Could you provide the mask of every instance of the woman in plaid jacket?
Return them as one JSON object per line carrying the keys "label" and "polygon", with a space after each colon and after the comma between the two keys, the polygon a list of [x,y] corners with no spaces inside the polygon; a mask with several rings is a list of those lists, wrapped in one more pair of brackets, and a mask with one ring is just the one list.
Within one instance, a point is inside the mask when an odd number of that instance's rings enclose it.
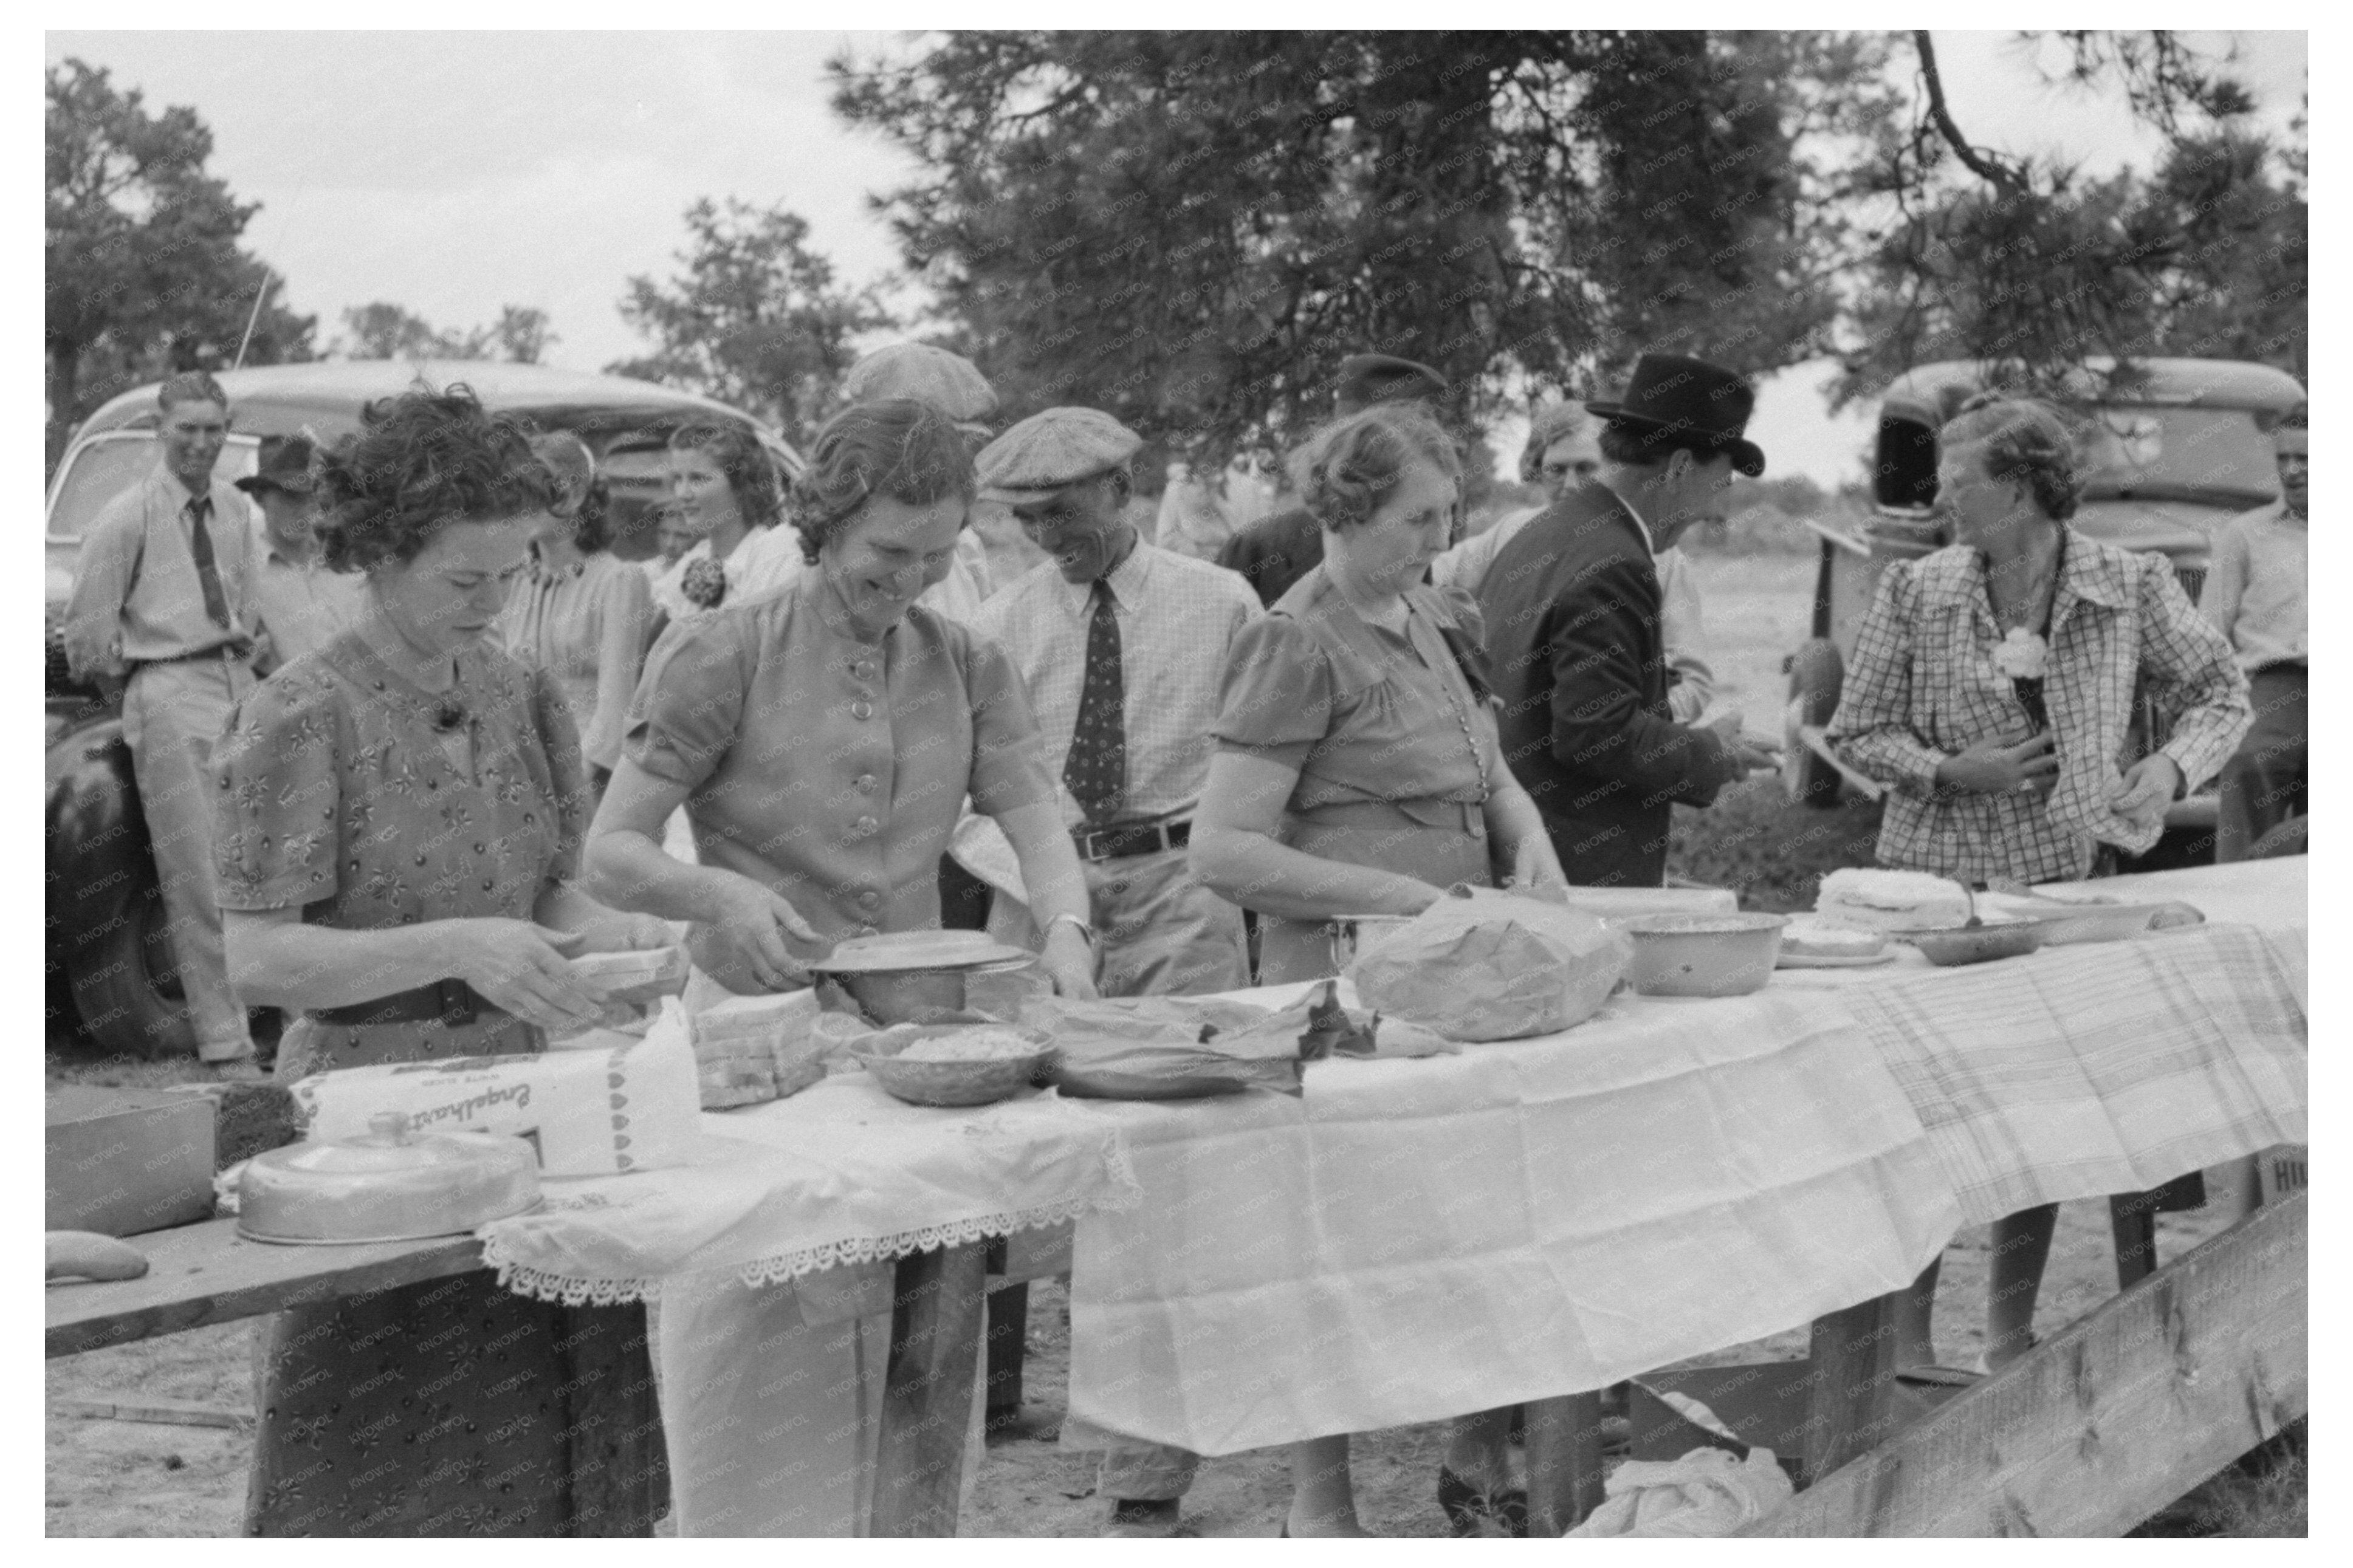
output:
{"label": "woman in plaid jacket", "polygon": [[[1830,739],[1849,764],[1889,785],[1876,854],[1881,863],[1981,884],[2080,879],[2091,870],[2097,844],[2142,854],[2161,836],[2166,805],[2221,770],[2253,719],[2245,684],[2226,641],[2200,617],[2164,557],[2104,545],[2066,526],[2080,495],[2071,434],[2056,409],[2034,400],[1978,400],[1944,427],[1937,495],[1957,544],[1887,571],[1860,634]],[[2030,1349],[2032,1308],[2055,1222],[2055,1206],[2010,1215],[1995,1227],[1986,1362],[1995,1370]],[[1915,1288],[1899,1335],[1899,1363],[1932,1362],[1927,1324],[1936,1273],[1934,1264]],[[2172,726],[2164,746],[2125,765],[2137,689],[2150,692]]]}

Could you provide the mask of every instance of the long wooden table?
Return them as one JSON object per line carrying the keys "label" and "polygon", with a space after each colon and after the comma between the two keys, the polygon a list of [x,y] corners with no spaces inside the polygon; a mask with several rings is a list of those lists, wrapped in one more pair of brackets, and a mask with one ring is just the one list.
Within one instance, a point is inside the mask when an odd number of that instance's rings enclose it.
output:
{"label": "long wooden table", "polygon": [[[55,1358],[480,1269],[481,1247],[472,1237],[406,1243],[305,1247],[257,1243],[237,1236],[235,1220],[224,1218],[128,1238],[150,1260],[148,1274],[130,1281],[58,1281],[47,1287],[45,1354]],[[914,1254],[897,1265],[875,1490],[869,1528],[875,1538],[954,1536],[963,1479],[965,1426],[959,1414],[969,1406],[985,1312],[984,1246],[976,1244]]]}

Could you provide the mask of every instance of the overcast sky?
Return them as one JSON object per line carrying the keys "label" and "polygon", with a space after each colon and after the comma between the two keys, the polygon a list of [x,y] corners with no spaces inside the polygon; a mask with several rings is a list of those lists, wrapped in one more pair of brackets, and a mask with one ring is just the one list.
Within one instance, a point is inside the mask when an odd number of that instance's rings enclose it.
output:
{"label": "overcast sky", "polygon": [[[143,89],[151,105],[189,104],[215,132],[213,168],[241,199],[263,203],[244,242],[285,277],[288,303],[319,318],[322,343],[340,331],[343,310],[375,300],[396,300],[441,327],[490,322],[506,302],[547,310],[559,338],[549,363],[591,371],[643,348],[615,310],[630,274],[670,275],[684,208],[701,195],[785,204],[810,221],[814,241],[851,281],[882,276],[898,258],[864,196],[896,184],[911,166],[885,142],[848,130],[828,110],[822,65],[845,47],[865,54],[904,47],[900,36],[849,33],[47,33],[47,60],[74,57],[111,68],[117,87]],[[1972,139],[2018,153],[2059,151],[2096,169],[2148,164],[2158,143],[2116,104],[2045,84],[2008,33],[1936,34],[1955,115]],[[1829,420],[1816,389],[1827,366],[1788,372],[1766,387],[1752,431],[1779,472],[1802,471],[1831,483],[1851,473],[1861,437],[1855,419]],[[2306,79],[2303,33],[2240,33],[2241,70],[2274,125],[2296,110]]]}

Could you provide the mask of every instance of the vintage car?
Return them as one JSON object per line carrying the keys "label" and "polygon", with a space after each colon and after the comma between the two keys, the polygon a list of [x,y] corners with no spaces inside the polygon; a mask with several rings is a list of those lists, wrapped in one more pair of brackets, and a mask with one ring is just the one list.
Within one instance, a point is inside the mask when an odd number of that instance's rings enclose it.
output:
{"label": "vintage car", "polygon": [[[157,461],[155,386],[149,384],[109,400],[78,428],[49,483],[46,510],[46,951],[52,1026],[70,1025],[107,1051],[151,1058],[194,1051],[194,1036],[176,984],[150,849],[117,709],[69,677],[58,637],[84,531],[108,502],[148,474]],[[654,510],[666,492],[663,450],[670,431],[690,421],[711,420],[750,427],[786,478],[800,470],[800,458],[773,432],[723,403],[630,379],[484,362],[333,361],[218,373],[230,402],[230,435],[216,472],[230,479],[254,471],[261,437],[307,432],[326,444],[358,429],[363,405],[416,385],[465,383],[491,408],[523,412],[543,427],[575,430],[596,451],[613,494],[617,553],[636,560],[654,553]]]}
{"label": "vintage car", "polygon": [[[2191,359],[2135,361],[2129,375],[2117,376],[2113,362],[2091,361],[2060,400],[2078,419],[2087,482],[2073,526],[2106,543],[2166,553],[2193,600],[2202,584],[2212,535],[2232,516],[2277,498],[2278,487],[2268,430],[2275,417],[2306,400],[2305,388],[2287,372],[2255,363]],[[1845,786],[1875,796],[1879,786],[1842,767],[1821,738],[1839,700],[1844,661],[1886,566],[1943,547],[1950,539],[1936,510],[1938,428],[1987,384],[1986,368],[1974,361],[1917,366],[1889,384],[1878,405],[1873,479],[1874,514],[1861,531],[1810,521],[1821,539],[1810,639],[1790,656],[1785,764],[1791,793],[1813,805],[1833,805]],[[2168,843],[2151,856],[2179,858],[2201,830],[2211,841],[2213,805],[2211,795],[2179,803],[2168,819]]]}

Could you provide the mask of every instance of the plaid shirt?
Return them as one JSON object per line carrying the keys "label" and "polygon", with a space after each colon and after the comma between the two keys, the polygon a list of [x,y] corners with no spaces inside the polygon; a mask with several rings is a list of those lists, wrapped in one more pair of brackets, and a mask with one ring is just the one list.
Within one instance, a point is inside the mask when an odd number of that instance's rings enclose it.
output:
{"label": "plaid shirt", "polygon": [[2216,773],[2253,720],[2245,682],[2222,636],[2198,616],[2162,554],[2140,555],[2066,531],[2065,563],[2052,605],[2044,700],[2057,741],[2059,780],[2048,797],[1938,791],[1936,767],[1982,738],[2014,745],[2032,735],[2032,723],[1991,656],[2001,637],[1987,591],[1982,555],[1958,545],[1887,569],[1857,640],[1829,737],[1851,766],[1891,785],[1876,849],[1881,863],[1971,880],[2010,877],[2031,883],[2081,878],[2089,868],[2094,839],[2139,854],[2154,845],[2162,826],[2137,826],[2109,810],[2105,794],[2124,763],[2137,678],[2174,724],[2162,752],[2175,760],[2189,788]]}
{"label": "plaid shirt", "polygon": [[[1247,581],[1231,571],[1139,541],[1108,579],[1121,638],[1127,786],[1120,820],[1145,821],[1189,815],[1197,804],[1217,742],[1211,732],[1219,716],[1229,650],[1234,636],[1260,609]],[[1082,823],[1084,812],[1059,779],[1076,729],[1092,614],[1092,584],[1067,584],[1049,560],[987,600],[971,622],[974,630],[1008,652],[1027,689],[1068,826]]]}

